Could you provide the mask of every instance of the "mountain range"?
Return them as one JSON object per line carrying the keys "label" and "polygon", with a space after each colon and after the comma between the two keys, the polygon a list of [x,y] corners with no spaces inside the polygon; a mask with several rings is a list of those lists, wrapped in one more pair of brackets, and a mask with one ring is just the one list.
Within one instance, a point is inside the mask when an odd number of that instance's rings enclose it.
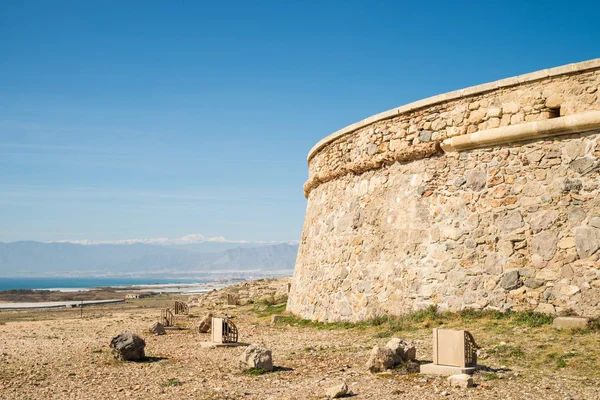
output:
{"label": "mountain range", "polygon": [[210,241],[165,245],[159,245],[136,242],[129,244],[85,244],[65,242],[56,242],[46,243],[31,241],[21,241],[10,243],[0,243],[0,276],[107,276],[130,275],[142,276],[157,275],[175,275],[199,273],[230,272],[248,272],[257,271],[264,272],[289,271],[293,270],[298,249],[298,245],[294,243],[282,243],[263,245],[255,243],[244,243],[217,241]]}

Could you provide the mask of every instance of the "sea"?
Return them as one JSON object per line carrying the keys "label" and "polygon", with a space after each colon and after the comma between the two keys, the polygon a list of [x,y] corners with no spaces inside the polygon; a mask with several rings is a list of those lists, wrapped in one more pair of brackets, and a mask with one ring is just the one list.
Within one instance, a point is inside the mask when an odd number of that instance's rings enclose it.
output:
{"label": "sea", "polygon": [[54,289],[58,288],[65,289],[106,287],[107,286],[157,285],[176,284],[187,284],[207,282],[209,280],[195,279],[168,279],[146,278],[120,278],[116,277],[112,278],[92,277],[87,278],[81,277],[74,278],[68,277],[29,277],[25,278],[9,277],[0,277],[0,291],[4,290],[19,289]]}

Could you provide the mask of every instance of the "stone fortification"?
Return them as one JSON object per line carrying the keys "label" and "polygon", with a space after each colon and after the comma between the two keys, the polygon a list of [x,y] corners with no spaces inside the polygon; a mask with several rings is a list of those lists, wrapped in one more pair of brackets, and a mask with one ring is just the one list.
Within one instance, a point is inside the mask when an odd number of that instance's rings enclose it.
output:
{"label": "stone fortification", "polygon": [[465,308],[528,309],[551,313],[569,309],[581,315],[600,316],[600,94],[600,59],[542,71],[433,97],[379,114],[334,133],[317,144],[309,154],[309,178],[304,187],[308,203],[300,247],[287,309],[304,317],[324,321],[359,320],[382,314],[398,315],[435,304],[441,309],[458,310]]}

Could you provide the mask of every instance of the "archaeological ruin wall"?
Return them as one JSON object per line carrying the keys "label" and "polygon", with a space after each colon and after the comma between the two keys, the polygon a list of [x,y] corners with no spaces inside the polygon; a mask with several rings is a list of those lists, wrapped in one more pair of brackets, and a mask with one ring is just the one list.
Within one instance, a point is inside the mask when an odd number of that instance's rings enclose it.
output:
{"label": "archaeological ruin wall", "polygon": [[322,140],[308,153],[309,177],[303,189],[308,201],[302,236],[288,303],[288,310],[305,318],[323,321],[356,321],[383,314],[399,315],[434,305],[442,310],[481,309],[534,310],[550,314],[569,310],[584,316],[600,316],[600,59],[541,71],[432,97],[367,118]]}

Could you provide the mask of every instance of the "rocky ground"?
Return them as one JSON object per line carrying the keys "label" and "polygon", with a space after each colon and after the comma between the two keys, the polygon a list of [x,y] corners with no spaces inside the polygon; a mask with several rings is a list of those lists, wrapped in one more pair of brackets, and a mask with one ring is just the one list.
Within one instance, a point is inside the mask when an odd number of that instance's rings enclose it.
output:
{"label": "rocky ground", "polygon": [[[595,330],[567,332],[553,330],[547,321],[525,316],[502,317],[490,314],[437,315],[431,310],[400,321],[381,321],[356,325],[344,324],[318,324],[289,317],[273,325],[270,316],[284,312],[281,302],[288,284],[284,280],[249,283],[199,297],[198,305],[190,308],[191,316],[178,317],[178,324],[191,329],[169,330],[165,336],[152,336],[147,329],[158,319],[160,307],[170,306],[177,297],[164,296],[158,299],[133,301],[127,304],[85,308],[81,319],[80,310],[27,311],[2,312],[0,321],[0,399],[119,399],[123,398],[268,399],[323,399],[328,388],[345,381],[352,397],[367,399],[600,399],[600,334]],[[431,328],[435,326],[470,329],[481,348],[479,362],[489,368],[474,375],[475,388],[462,389],[450,387],[445,378],[407,374],[397,369],[378,374],[369,373],[365,366],[373,345],[384,345],[393,336],[416,343],[418,361],[431,360]],[[244,348],[205,349],[200,346],[209,336],[194,329],[203,315],[210,311],[217,315],[230,314],[239,329],[242,342],[262,344],[272,350],[276,371],[257,375],[242,371],[239,360]],[[145,339],[147,360],[138,363],[116,361],[111,354],[109,346],[112,337],[128,328]],[[226,292],[241,291],[244,305],[235,307],[225,305]]]}

